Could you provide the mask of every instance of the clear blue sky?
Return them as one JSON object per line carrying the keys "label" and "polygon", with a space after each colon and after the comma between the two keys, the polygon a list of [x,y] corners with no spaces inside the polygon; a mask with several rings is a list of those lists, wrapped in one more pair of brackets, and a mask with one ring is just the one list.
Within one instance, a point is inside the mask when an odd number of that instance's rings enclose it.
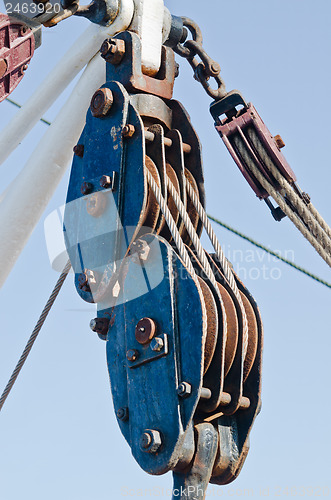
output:
{"label": "clear blue sky", "polygon": [[[172,476],[150,477],[138,468],[119,430],[113,411],[105,357],[105,345],[88,328],[95,311],[78,298],[70,276],[0,417],[0,500],[105,500],[127,498],[170,498]],[[211,487],[208,497],[270,498],[322,496],[330,485],[329,383],[330,377],[330,290],[271,258],[221,228],[215,229],[230,259],[235,255],[234,265],[259,304],[265,327],[263,407],[251,435],[251,449],[243,471],[236,482],[226,487]],[[285,153],[303,188],[326,219],[331,222],[330,193],[331,178],[329,105],[327,101],[330,84],[330,26],[331,6],[329,1],[283,0],[276,2],[261,0],[208,1],[188,0],[167,0],[166,4],[172,13],[193,18],[201,25],[207,50],[220,62],[228,89],[237,88],[256,106],[272,133],[281,134],[286,144]],[[210,101],[193,79],[187,63],[181,61],[181,73],[176,82],[175,96],[187,107],[203,144],[208,212],[269,246],[286,253],[297,262],[330,282],[331,271],[287,219],[276,224],[263,203],[259,202],[236,168],[215,131],[208,109]],[[4,387],[57,277],[49,264],[43,231],[43,219],[66,200],[67,174],[1,292],[0,387]],[[23,103],[71,44],[88,25],[87,20],[71,18],[55,28],[44,31],[44,44],[37,52],[23,81],[11,97]],[[39,124],[2,167],[1,190],[15,177],[46,129],[45,125]],[[4,101],[0,106],[0,127],[4,127],[17,110]],[[45,116],[52,121],[64,101],[63,96]]]}

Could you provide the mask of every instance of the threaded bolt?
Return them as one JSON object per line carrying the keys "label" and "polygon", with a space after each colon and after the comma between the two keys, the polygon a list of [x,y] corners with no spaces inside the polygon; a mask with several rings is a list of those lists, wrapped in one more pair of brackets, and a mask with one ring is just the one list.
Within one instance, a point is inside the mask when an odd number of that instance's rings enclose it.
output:
{"label": "threaded bolt", "polygon": [[192,385],[186,382],[182,382],[178,387],[177,389],[177,393],[179,397],[184,398],[190,396],[190,395],[192,392]]}
{"label": "threaded bolt", "polygon": [[89,183],[91,182],[83,182],[81,186],[81,191],[82,195],[87,195],[91,193],[93,189],[93,184]]}
{"label": "threaded bolt", "polygon": [[79,157],[82,158],[83,158],[84,154],[84,145],[80,144],[77,144],[73,149],[74,154]]}
{"label": "threaded bolt", "polygon": [[162,440],[160,432],[156,430],[145,430],[141,436],[140,441],[140,446],[143,452],[144,451],[150,453],[155,453],[160,448],[162,444]]}
{"label": "threaded bolt", "polygon": [[111,90],[107,88],[103,88],[96,91],[92,98],[90,107],[92,115],[97,118],[101,118],[106,117],[109,113],[113,104],[113,95]]}
{"label": "threaded bolt", "polygon": [[122,132],[123,137],[127,138],[131,138],[134,134],[135,133],[135,129],[134,125],[130,124],[126,125],[125,125]]}

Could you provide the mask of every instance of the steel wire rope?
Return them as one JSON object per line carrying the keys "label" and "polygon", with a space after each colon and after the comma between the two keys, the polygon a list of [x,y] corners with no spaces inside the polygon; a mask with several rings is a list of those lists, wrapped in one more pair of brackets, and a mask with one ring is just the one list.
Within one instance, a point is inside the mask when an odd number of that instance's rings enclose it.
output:
{"label": "steel wire rope", "polygon": [[274,163],[269,156],[258,137],[254,129],[248,128],[247,134],[258,154],[269,170],[272,175],[276,180],[284,191],[289,201],[297,210],[300,217],[307,226],[318,242],[330,256],[331,254],[331,230],[314,206],[311,211],[310,209],[297,193],[295,193],[288,181],[283,176],[279,171]]}
{"label": "steel wire rope", "polygon": [[327,264],[331,267],[331,258],[330,256],[316,239],[298,216],[294,213],[281,195],[264,176],[255,165],[253,160],[247,150],[244,142],[240,137],[236,136],[234,142],[240,154],[253,174],[263,187],[274,199],[278,204],[281,209],[289,218],[299,230],[302,234],[311,244]]}
{"label": "steel wire rope", "polygon": [[1,396],[0,401],[0,412],[4,404],[15,383],[22,368],[31,350],[36,339],[39,334],[44,323],[60,291],[65,280],[68,275],[71,268],[70,259],[65,266],[49,298],[30,337],[22,354],[6,386]]}
{"label": "steel wire rope", "polygon": [[235,296],[239,304],[243,319],[244,338],[248,346],[248,336],[249,338],[247,315],[234,275],[229,265],[222,248],[213,229],[210,221],[196,193],[190,183],[185,179],[186,189],[202,222],[215,251],[225,277]]}

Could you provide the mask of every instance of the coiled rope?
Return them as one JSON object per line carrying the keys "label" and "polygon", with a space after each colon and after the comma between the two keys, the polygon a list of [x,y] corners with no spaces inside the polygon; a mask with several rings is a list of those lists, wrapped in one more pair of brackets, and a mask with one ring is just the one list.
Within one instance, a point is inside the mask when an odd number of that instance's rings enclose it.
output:
{"label": "coiled rope", "polygon": [[15,383],[18,376],[29,354],[38,335],[39,334],[48,314],[50,311],[54,303],[71,268],[71,263],[68,261],[61,274],[43,310],[26,346],[1,396],[0,401],[0,412],[4,404]]}

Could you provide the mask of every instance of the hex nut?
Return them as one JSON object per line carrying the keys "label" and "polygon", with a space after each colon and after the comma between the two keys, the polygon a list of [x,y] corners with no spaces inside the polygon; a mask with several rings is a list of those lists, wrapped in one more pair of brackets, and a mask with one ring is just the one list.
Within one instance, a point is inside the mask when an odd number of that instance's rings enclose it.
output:
{"label": "hex nut", "polygon": [[131,349],[127,351],[126,356],[128,361],[132,362],[136,361],[139,357],[139,351],[138,351],[135,349]]}
{"label": "hex nut", "polygon": [[101,47],[100,51],[102,56],[108,63],[116,65],[120,63],[124,57],[126,48],[124,40],[118,39],[112,38],[114,39],[108,39],[104,41]]}
{"label": "hex nut", "polygon": [[128,124],[123,127],[122,134],[124,138],[132,138],[135,132],[135,128],[134,125],[130,124]]}
{"label": "hex nut", "polygon": [[190,395],[192,392],[192,385],[186,382],[182,382],[178,387],[177,389],[177,393],[179,397],[184,398],[190,396]]}
{"label": "hex nut", "polygon": [[112,186],[112,177],[111,177],[107,175],[103,175],[100,180],[100,186],[104,188],[108,188]]}
{"label": "hex nut", "polygon": [[0,59],[0,79],[3,78],[7,71],[8,67],[7,61],[4,59]]}
{"label": "hex nut", "polygon": [[106,117],[109,113],[113,104],[113,94],[111,90],[107,88],[103,88],[96,91],[91,100],[90,108],[92,113],[93,117],[98,118],[102,118]]}
{"label": "hex nut", "polygon": [[79,157],[82,158],[83,158],[84,154],[84,145],[80,144],[77,144],[73,149],[74,154]]}
{"label": "hex nut", "polygon": [[81,191],[82,195],[87,195],[91,193],[93,189],[93,184],[85,181],[85,182],[82,183],[81,187]]}
{"label": "hex nut", "polygon": [[137,342],[143,345],[145,345],[149,343],[154,337],[156,332],[156,324],[152,319],[148,318],[142,318],[137,324],[135,330],[135,335]]}
{"label": "hex nut", "polygon": [[90,321],[90,327],[93,332],[103,335],[107,335],[109,327],[110,322],[110,318],[95,318]]}
{"label": "hex nut", "polygon": [[150,453],[154,453],[158,451],[162,444],[162,440],[160,432],[156,430],[151,430],[147,429],[149,430],[145,430],[141,436],[140,441],[140,447],[142,451]]}
{"label": "hex nut", "polygon": [[279,150],[285,147],[285,143],[280,135],[276,135],[274,138],[274,139]]}
{"label": "hex nut", "polygon": [[124,422],[128,420],[129,416],[129,409],[126,407],[121,407],[117,412],[117,418],[122,421]]}
{"label": "hex nut", "polygon": [[159,337],[155,337],[151,342],[150,346],[152,350],[152,351],[156,352],[160,352],[164,347],[164,343],[163,339]]}

